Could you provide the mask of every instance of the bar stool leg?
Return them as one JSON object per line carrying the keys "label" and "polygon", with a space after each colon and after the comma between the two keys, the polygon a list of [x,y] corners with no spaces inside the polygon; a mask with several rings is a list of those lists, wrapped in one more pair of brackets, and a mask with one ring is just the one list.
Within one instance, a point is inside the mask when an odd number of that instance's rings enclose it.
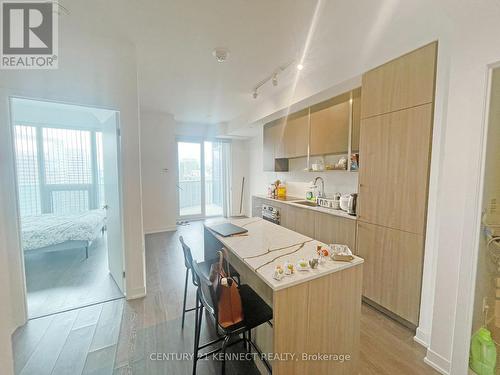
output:
{"label": "bar stool leg", "polygon": [[243,332],[242,334],[243,342],[243,346],[246,351],[247,348],[247,342],[248,344],[247,339],[246,332]]}
{"label": "bar stool leg", "polygon": [[196,370],[198,358],[199,346],[201,327],[203,309],[203,305],[201,304],[197,295],[196,301],[196,305],[195,328],[194,345],[193,368],[193,375],[196,375]]}
{"label": "bar stool leg", "polygon": [[251,330],[248,330],[248,350],[249,354],[251,350],[251,345],[252,337]]}
{"label": "bar stool leg", "polygon": [[185,282],[184,295],[183,305],[182,322],[182,330],[184,327],[185,317],[186,309],[186,305],[187,291],[189,272],[189,268],[186,268]]}

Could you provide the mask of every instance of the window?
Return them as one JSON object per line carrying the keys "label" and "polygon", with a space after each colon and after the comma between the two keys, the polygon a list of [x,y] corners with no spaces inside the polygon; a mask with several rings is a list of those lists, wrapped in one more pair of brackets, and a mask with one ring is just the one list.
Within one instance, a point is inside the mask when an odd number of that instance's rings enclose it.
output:
{"label": "window", "polygon": [[102,133],[89,130],[70,129],[20,125],[15,125],[14,129],[20,209],[21,217],[39,215],[45,213],[71,213],[84,211],[102,206],[104,201],[103,180],[103,166]]}
{"label": "window", "polygon": [[221,141],[188,141],[179,141],[177,145],[178,159],[179,217],[189,218],[219,216],[224,215],[228,209],[227,201],[228,193],[228,159],[230,143]]}
{"label": "window", "polygon": [[36,135],[36,128],[32,126],[15,126],[14,130],[16,157],[18,180],[18,192],[20,204],[20,212],[21,216],[33,216],[41,214],[40,186],[38,164],[38,149]]}

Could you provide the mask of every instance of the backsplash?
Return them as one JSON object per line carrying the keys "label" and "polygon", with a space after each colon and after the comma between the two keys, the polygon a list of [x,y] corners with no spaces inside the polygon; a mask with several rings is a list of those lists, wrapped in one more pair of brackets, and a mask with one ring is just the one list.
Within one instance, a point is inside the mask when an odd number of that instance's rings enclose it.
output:
{"label": "backsplash", "polygon": [[339,192],[343,194],[346,193],[356,193],[358,190],[358,173],[343,171],[315,172],[308,172],[290,171],[292,172],[272,173],[274,177],[270,176],[268,183],[269,184],[278,179],[286,184],[287,188],[287,196],[305,197],[306,193],[312,182],[318,175],[324,179],[325,187],[325,193],[327,197],[331,197],[335,193]]}
{"label": "backsplash", "polygon": [[339,192],[343,194],[358,192],[358,173],[345,171],[308,172],[303,170],[307,166],[306,158],[291,159],[289,164],[290,172],[264,172],[262,169],[262,137],[258,136],[253,138],[247,142],[249,157],[249,195],[262,194],[267,194],[268,185],[272,183],[278,179],[286,183],[287,189],[287,195],[301,198],[305,196],[311,182],[315,177],[320,176],[324,179],[325,185],[325,193],[329,198],[335,193]]}

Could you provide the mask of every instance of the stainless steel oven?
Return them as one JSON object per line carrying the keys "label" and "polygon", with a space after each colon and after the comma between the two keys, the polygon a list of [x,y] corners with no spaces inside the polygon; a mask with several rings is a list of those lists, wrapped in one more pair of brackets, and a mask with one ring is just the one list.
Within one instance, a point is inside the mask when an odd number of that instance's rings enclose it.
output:
{"label": "stainless steel oven", "polygon": [[280,225],[280,211],[278,208],[268,205],[264,204],[262,207],[262,217],[263,219],[274,223]]}

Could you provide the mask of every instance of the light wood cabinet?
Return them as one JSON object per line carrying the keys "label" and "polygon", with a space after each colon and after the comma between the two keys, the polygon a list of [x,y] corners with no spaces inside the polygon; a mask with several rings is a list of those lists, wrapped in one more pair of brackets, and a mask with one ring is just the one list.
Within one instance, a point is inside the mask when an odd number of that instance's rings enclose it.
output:
{"label": "light wood cabinet", "polygon": [[351,143],[351,152],[359,152],[360,131],[361,115],[361,94],[362,96],[361,88],[357,88],[359,89],[353,90],[352,116],[352,120]]}
{"label": "light wood cabinet", "polygon": [[275,157],[275,143],[277,140],[278,126],[273,126],[273,124],[268,124],[263,127],[263,171],[274,171]]}
{"label": "light wood cabinet", "polygon": [[350,118],[350,93],[339,96],[311,107],[310,124],[310,155],[343,154],[348,153]]}
{"label": "light wood cabinet", "polygon": [[327,244],[337,243],[338,244],[346,244],[354,252],[356,248],[356,220],[353,220],[324,213],[316,212],[315,215],[315,239]]}
{"label": "light wood cabinet", "polygon": [[275,200],[271,201],[254,196],[252,199],[252,216],[257,217],[261,217],[262,209],[262,204],[268,204],[280,210],[280,225],[286,228],[328,244],[335,243],[348,245],[353,252],[356,247],[356,220],[342,217],[320,212],[313,210],[289,205]]}
{"label": "light wood cabinet", "polygon": [[307,157],[308,155],[317,156],[340,154],[348,154],[350,149],[358,152],[359,144],[359,123],[360,117],[361,87],[340,95],[285,117],[276,120],[264,125],[263,134],[263,171],[288,171],[288,159]]}
{"label": "light wood cabinet", "polygon": [[362,113],[361,118],[366,118],[424,104],[433,102],[434,98],[437,48],[437,42],[435,42],[402,56],[364,74],[362,80]]}
{"label": "light wood cabinet", "polygon": [[289,158],[302,157],[307,156],[308,151],[309,129],[309,110],[308,109],[289,115],[284,126],[282,142],[282,149],[279,149],[277,153],[278,157]]}
{"label": "light wood cabinet", "polygon": [[411,323],[417,326],[419,314],[423,257],[423,236],[363,222],[358,221],[357,238],[357,255],[365,259],[364,268],[363,296],[394,313]]}
{"label": "light wood cabinet", "polygon": [[361,99],[360,154],[357,243],[357,254],[365,259],[363,295],[383,308],[413,324],[418,326],[424,246],[430,158],[432,138],[433,108],[437,43],[432,43],[364,74]]}
{"label": "light wood cabinet", "polygon": [[267,124],[263,128],[263,171],[288,171],[288,160],[284,159],[284,153],[283,136],[285,124],[283,118]]}
{"label": "light wood cabinet", "polygon": [[432,104],[425,105],[362,120],[360,145],[362,161],[359,178],[359,185],[358,218],[364,221],[414,233],[423,234],[425,229],[427,192],[431,143],[432,113]]}
{"label": "light wood cabinet", "polygon": [[312,210],[306,208],[302,208],[291,206],[287,206],[286,218],[280,224],[291,230],[295,231],[308,237],[315,238],[315,217],[316,212]]}

